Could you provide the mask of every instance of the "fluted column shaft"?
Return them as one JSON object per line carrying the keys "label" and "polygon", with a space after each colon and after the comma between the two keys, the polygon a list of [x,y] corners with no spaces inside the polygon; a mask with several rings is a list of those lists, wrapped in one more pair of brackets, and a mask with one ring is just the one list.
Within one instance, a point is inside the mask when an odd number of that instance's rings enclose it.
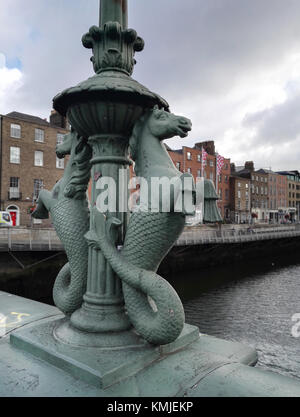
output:
{"label": "fluted column shaft", "polygon": [[[120,331],[128,329],[130,326],[124,307],[124,303],[120,279],[116,275],[109,264],[104,257],[100,250],[93,247],[89,247],[89,252],[87,289],[82,307],[72,315],[71,320],[73,326],[82,330],[93,332]],[[120,170],[127,169],[130,162],[128,155],[128,139],[119,135],[95,135],[89,138],[89,143],[93,149],[92,166],[92,173],[91,208],[97,204],[97,199],[102,192],[108,192],[116,202],[116,212],[108,211],[104,213],[107,217],[116,217],[123,223],[120,229],[117,243],[121,244],[123,240],[125,232],[127,220],[127,212],[119,208],[120,203],[118,194],[119,188],[126,193],[127,188],[123,184],[119,187],[120,176]],[[97,182],[102,178],[108,178],[115,183],[115,187],[108,188],[108,191],[97,189]],[[91,216],[90,229],[93,230],[93,214],[91,210]],[[123,201],[127,200],[125,195]]]}

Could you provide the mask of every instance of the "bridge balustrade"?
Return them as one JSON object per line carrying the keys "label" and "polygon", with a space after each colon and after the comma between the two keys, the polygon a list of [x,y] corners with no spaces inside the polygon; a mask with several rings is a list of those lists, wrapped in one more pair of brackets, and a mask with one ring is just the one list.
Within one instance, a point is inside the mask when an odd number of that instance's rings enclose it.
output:
{"label": "bridge balustrade", "polygon": [[[180,246],[189,245],[231,243],[235,243],[264,240],[286,238],[290,238],[300,236],[300,227],[296,226],[261,228],[248,228],[240,229],[232,228],[207,230],[207,229],[197,227],[185,230],[178,239],[175,245]],[[64,249],[54,229],[46,229],[24,228],[21,227],[17,228],[0,228],[0,251],[4,252],[11,251],[62,251]]]}

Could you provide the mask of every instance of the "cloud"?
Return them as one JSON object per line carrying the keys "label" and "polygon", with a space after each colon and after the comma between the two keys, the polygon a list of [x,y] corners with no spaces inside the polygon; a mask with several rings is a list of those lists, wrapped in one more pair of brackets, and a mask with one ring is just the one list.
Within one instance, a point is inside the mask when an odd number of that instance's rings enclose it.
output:
{"label": "cloud", "polygon": [[256,113],[246,116],[243,122],[244,126],[257,130],[254,139],[254,143],[258,143],[262,141],[269,144],[283,143],[288,141],[291,142],[300,138],[300,94],[283,103]]}
{"label": "cloud", "polygon": [[0,52],[0,112],[5,112],[7,108],[16,95],[18,91],[22,85],[22,74],[20,70],[16,68],[7,68],[6,63],[6,58],[4,54]]}
{"label": "cloud", "polygon": [[[133,77],[146,86],[166,98],[174,112],[192,118],[194,131],[183,141],[176,138],[167,142],[176,149],[185,144],[191,146],[199,140],[214,139],[219,152],[235,161],[253,158],[259,164],[265,164],[266,160],[282,169],[297,169],[299,163],[289,155],[287,143],[300,149],[300,139],[297,133],[298,128],[297,107],[300,90],[300,0],[143,0],[129,0],[129,26],[135,28],[146,43],[144,52],[136,54],[137,63]],[[16,110],[35,114],[44,118],[49,116],[53,97],[65,88],[75,85],[93,74],[90,61],[91,51],[82,48],[81,37],[93,25],[98,23],[98,12],[99,0],[27,0],[24,8],[24,0],[0,0],[1,9],[0,22],[0,49],[6,56],[9,63],[22,75],[17,94],[12,94],[8,89],[1,97],[1,112]]]}

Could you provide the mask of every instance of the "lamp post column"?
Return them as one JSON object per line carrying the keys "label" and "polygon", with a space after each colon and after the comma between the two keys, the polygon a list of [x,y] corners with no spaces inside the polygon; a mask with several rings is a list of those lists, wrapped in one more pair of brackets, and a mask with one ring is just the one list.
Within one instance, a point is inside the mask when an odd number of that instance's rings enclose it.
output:
{"label": "lamp post column", "polygon": [[[128,318],[125,312],[124,303],[120,279],[116,275],[100,250],[89,245],[87,291],[83,298],[84,300],[82,307],[71,316],[71,324],[78,329],[95,333],[113,331],[124,331],[131,327]],[[126,200],[126,184],[121,184],[123,176],[119,174],[125,171],[130,163],[128,156],[128,138],[117,135],[95,135],[89,138],[89,143],[93,149],[92,168],[91,176],[92,180],[91,201],[91,208],[96,206],[98,197],[103,193],[108,194],[107,202],[112,204],[113,211],[108,210],[104,213],[107,219],[111,217],[117,217],[122,223],[122,227],[117,238],[117,243],[122,243],[126,227],[127,217],[127,213],[121,210],[119,198],[119,188],[124,194],[122,201]],[[98,189],[96,183],[102,179],[109,179],[108,189]],[[94,217],[93,210],[91,210],[90,226],[90,230],[94,230]]]}

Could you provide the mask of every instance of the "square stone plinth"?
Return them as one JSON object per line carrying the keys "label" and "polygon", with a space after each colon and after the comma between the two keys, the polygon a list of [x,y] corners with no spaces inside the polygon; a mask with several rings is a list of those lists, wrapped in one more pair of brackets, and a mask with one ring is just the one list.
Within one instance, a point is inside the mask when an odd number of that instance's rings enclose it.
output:
{"label": "square stone plinth", "polygon": [[[199,332],[197,328],[186,324],[181,334],[177,340],[170,344],[162,346],[153,346],[143,340],[131,330],[126,332],[114,334],[104,334],[100,336],[101,340],[93,335],[87,336],[87,345],[72,344],[58,340],[56,329],[69,324],[66,319],[54,320],[35,325],[28,326],[11,334],[10,341],[13,346],[24,351],[57,367],[77,378],[95,386],[103,389],[135,374],[157,360],[167,355],[183,348],[199,339]],[[113,339],[118,341],[119,346],[112,348],[108,346]]]}

